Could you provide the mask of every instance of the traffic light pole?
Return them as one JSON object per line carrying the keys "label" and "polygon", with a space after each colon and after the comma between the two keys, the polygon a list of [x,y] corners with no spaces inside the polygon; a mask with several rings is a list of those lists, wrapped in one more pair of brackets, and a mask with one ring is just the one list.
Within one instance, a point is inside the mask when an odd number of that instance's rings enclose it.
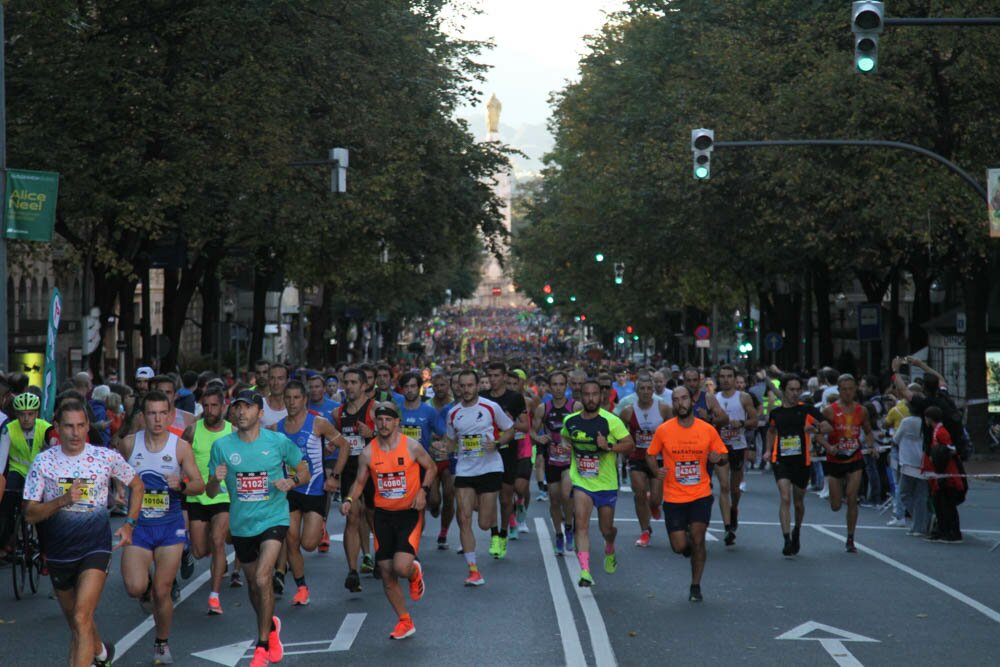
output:
{"label": "traffic light pole", "polygon": [[895,26],[973,26],[1000,25],[1000,18],[994,17],[969,18],[921,17],[913,17],[909,18],[905,17],[894,18],[884,17],[884,25],[888,27]]}
{"label": "traffic light pole", "polygon": [[807,139],[803,140],[770,140],[748,141],[715,141],[714,148],[742,148],[786,146],[850,146],[890,148],[914,152],[937,161],[962,178],[984,201],[988,201],[988,195],[986,189],[974,178],[958,165],[938,153],[916,145],[903,142],[882,140],[856,140]]}

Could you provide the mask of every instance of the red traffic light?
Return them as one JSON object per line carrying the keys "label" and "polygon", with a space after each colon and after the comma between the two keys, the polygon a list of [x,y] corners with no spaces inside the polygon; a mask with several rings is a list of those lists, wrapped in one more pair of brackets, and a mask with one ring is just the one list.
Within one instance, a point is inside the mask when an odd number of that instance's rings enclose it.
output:
{"label": "red traffic light", "polygon": [[633,333],[633,327],[630,325],[629,324],[626,328],[626,333],[631,334]]}
{"label": "red traffic light", "polygon": [[586,321],[587,320],[587,316],[585,314],[581,314],[580,316],[580,320],[582,321]]}
{"label": "red traffic light", "polygon": [[550,284],[546,283],[543,287],[543,292],[546,294],[551,294],[552,290],[552,288]]}

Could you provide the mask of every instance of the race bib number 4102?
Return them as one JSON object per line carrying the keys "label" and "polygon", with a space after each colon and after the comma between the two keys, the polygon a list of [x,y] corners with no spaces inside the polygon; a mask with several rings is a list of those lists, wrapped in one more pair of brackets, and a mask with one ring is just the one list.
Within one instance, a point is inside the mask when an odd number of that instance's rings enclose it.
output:
{"label": "race bib number 4102", "polygon": [[236,473],[237,496],[239,500],[246,502],[260,502],[269,500],[269,482],[267,472],[240,472]]}

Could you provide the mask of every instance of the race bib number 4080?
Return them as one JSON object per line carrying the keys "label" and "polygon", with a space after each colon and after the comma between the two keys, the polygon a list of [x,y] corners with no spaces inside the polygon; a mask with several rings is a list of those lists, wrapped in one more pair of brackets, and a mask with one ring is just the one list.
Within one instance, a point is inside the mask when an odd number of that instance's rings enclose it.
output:
{"label": "race bib number 4080", "polygon": [[394,472],[390,473],[379,473],[377,476],[377,488],[380,496],[388,500],[399,499],[405,497],[407,488],[406,481],[406,474],[403,472]]}
{"label": "race bib number 4080", "polygon": [[237,496],[239,500],[246,502],[259,502],[269,500],[269,482],[267,472],[240,472],[236,473]]}

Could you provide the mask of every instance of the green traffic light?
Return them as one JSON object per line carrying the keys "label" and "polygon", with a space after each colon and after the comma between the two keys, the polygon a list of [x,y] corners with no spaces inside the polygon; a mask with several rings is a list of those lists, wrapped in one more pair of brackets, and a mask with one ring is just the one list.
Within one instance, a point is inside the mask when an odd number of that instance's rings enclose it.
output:
{"label": "green traffic light", "polygon": [[620,285],[623,284],[623,278],[620,276],[616,276],[615,279],[615,283],[616,285]]}
{"label": "green traffic light", "polygon": [[872,71],[875,66],[875,62],[874,58],[867,56],[862,56],[857,59],[857,69],[861,72],[867,73]]}
{"label": "green traffic light", "polygon": [[625,343],[625,338],[622,336],[618,336],[617,339],[616,338],[618,344],[621,345]]}
{"label": "green traffic light", "polygon": [[552,303],[553,305],[555,300],[554,297],[552,295],[548,295],[550,296],[546,297],[546,302],[551,305]]}
{"label": "green traffic light", "polygon": [[604,254],[599,252],[595,254],[595,261],[598,262],[603,262],[605,258]]}
{"label": "green traffic light", "polygon": [[639,336],[638,334],[634,334],[632,338],[633,338],[634,341],[638,341],[639,340]]}
{"label": "green traffic light", "polygon": [[576,302],[577,298],[574,296],[570,296],[570,301],[572,302]]}
{"label": "green traffic light", "polygon": [[701,179],[707,179],[709,176],[709,168],[706,166],[697,166],[695,169],[695,174],[696,178]]}

